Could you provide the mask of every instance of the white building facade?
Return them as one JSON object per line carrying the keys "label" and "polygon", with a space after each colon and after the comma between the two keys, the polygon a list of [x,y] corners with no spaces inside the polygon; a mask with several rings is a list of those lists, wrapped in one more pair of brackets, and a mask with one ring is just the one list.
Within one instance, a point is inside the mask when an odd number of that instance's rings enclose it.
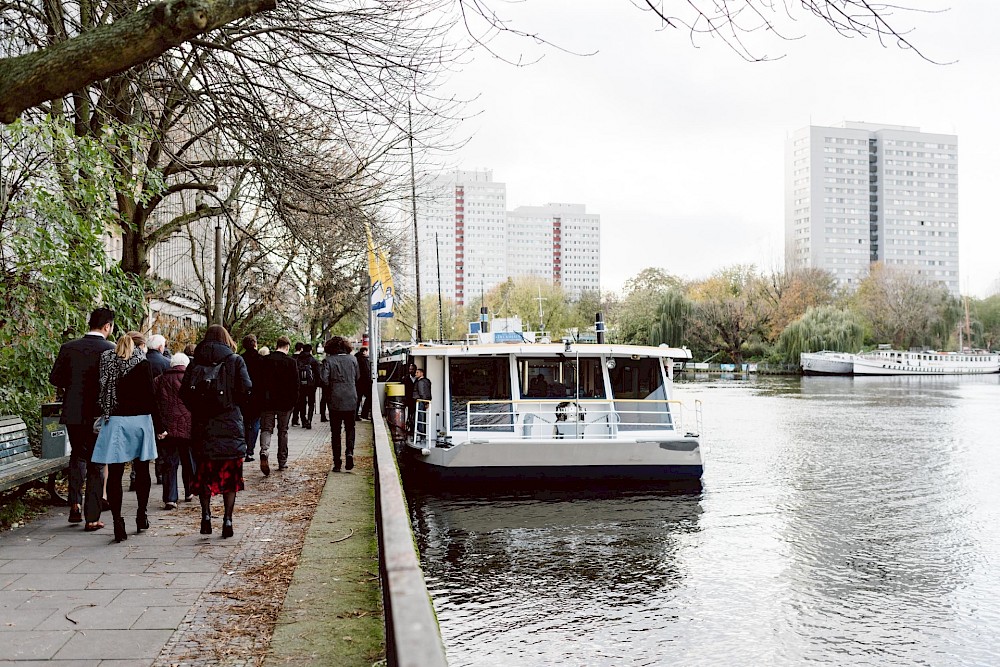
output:
{"label": "white building facade", "polygon": [[959,295],[958,141],[955,135],[926,133],[915,127],[850,122],[834,127],[808,126],[793,133],[786,142],[785,215],[785,269],[818,268],[830,271],[841,285],[852,288],[867,276],[872,262],[907,270],[928,281],[944,284],[952,294]]}
{"label": "white building facade", "polygon": [[583,292],[600,289],[600,215],[587,213],[583,204],[548,204],[544,206],[523,206],[507,212],[506,184],[494,181],[491,170],[453,172],[432,183],[429,195],[418,204],[417,223],[420,258],[421,290],[428,293],[437,288],[439,268],[442,295],[462,305],[472,302],[509,277],[536,276],[563,287],[570,298],[578,298]]}

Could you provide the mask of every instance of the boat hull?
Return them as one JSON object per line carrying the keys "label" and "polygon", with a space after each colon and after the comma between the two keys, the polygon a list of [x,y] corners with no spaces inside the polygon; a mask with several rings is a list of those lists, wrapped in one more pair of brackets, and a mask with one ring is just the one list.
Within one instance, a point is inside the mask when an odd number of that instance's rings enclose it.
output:
{"label": "boat hull", "polygon": [[699,479],[703,473],[701,451],[697,438],[677,438],[658,441],[612,442],[604,441],[596,442],[561,440],[539,441],[496,441],[427,448],[409,444],[404,448],[405,466],[420,476],[442,479],[540,481],[602,480],[609,481],[658,481]]}
{"label": "boat hull", "polygon": [[854,355],[846,353],[824,352],[817,353],[802,353],[799,358],[803,373],[807,375],[851,375],[854,371]]}
{"label": "boat hull", "polygon": [[891,375],[969,375],[992,374],[1000,372],[1000,356],[983,354],[939,353],[917,352],[902,352],[889,350],[856,356],[854,363],[854,374],[859,376],[872,375],[884,376]]}

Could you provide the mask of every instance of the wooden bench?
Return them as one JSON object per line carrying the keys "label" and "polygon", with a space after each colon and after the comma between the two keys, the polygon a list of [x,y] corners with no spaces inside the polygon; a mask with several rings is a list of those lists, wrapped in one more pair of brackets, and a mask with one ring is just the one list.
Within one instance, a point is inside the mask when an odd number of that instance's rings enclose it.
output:
{"label": "wooden bench", "polygon": [[[0,416],[0,500],[19,497],[29,489],[35,487],[47,489],[54,503],[65,504],[65,500],[56,493],[55,482],[58,473],[68,468],[70,456],[61,456],[56,458],[42,459],[35,457],[29,443],[27,428],[23,420],[16,416]],[[42,478],[47,478],[47,482],[42,482]]]}

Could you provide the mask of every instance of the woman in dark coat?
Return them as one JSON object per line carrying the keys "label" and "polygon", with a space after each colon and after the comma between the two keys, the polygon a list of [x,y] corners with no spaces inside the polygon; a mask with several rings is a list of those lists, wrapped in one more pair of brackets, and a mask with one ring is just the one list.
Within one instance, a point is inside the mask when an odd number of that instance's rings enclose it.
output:
{"label": "woman in dark coat", "polygon": [[[250,393],[251,383],[244,359],[235,353],[236,344],[226,329],[220,325],[211,325],[195,350],[194,357],[184,375],[181,396],[192,415],[192,446],[196,454],[195,488],[199,494],[202,508],[201,534],[212,533],[210,501],[213,495],[222,494],[224,501],[224,514],[222,534],[224,538],[233,536],[233,513],[237,491],[244,489],[242,470],[246,451],[243,419],[239,406],[245,402]],[[221,362],[225,364],[226,391],[231,403],[219,412],[208,411],[204,402],[199,400],[192,392],[187,391],[200,372]]]}

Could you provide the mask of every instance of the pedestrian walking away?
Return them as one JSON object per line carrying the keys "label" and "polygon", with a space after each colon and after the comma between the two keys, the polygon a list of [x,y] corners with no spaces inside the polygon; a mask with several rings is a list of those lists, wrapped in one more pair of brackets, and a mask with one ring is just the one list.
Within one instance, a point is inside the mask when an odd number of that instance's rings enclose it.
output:
{"label": "pedestrian walking away", "polygon": [[371,407],[372,385],[371,366],[369,356],[369,347],[366,345],[361,347],[355,356],[359,367],[359,379],[357,385],[358,403],[357,408],[357,419],[362,419],[371,420]]}
{"label": "pedestrian walking away", "polygon": [[99,369],[101,354],[116,347],[107,339],[114,331],[114,311],[101,307],[91,313],[88,323],[89,332],[82,337],[65,343],[61,346],[50,375],[50,382],[62,392],[62,408],[60,422],[65,424],[71,447],[69,475],[69,523],[79,523],[86,520],[84,530],[93,531],[104,527],[100,520],[101,515],[104,480],[103,466],[92,462],[93,447],[97,437],[94,427],[95,420],[102,414],[98,399],[100,390]]}
{"label": "pedestrian walking away", "polygon": [[260,378],[262,357],[257,348],[257,337],[253,334],[247,334],[242,341],[242,346],[244,350],[243,356],[251,382],[254,387],[245,405],[241,408],[244,424],[245,437],[247,449],[245,459],[246,463],[254,461],[254,455],[260,427],[260,402],[259,393],[256,389]]}
{"label": "pedestrian walking away", "polygon": [[277,458],[279,471],[287,467],[289,421],[297,402],[297,393],[299,389],[299,379],[296,361],[288,355],[290,340],[285,336],[281,336],[276,341],[275,350],[265,357],[262,364],[263,382],[259,392],[261,401],[261,425],[259,458],[261,472],[267,477],[270,473],[270,447],[273,433],[277,428]]}
{"label": "pedestrian walking away", "polygon": [[312,354],[312,345],[307,342],[303,347],[296,360],[299,379],[299,389],[296,413],[303,428],[310,429],[315,410],[315,399],[316,389],[320,381],[320,365]]}
{"label": "pedestrian walking away", "polygon": [[359,373],[357,359],[351,354],[353,346],[344,338],[337,335],[325,342],[325,356],[321,369],[322,380],[328,383],[330,388],[330,404],[331,444],[333,459],[333,472],[340,472],[342,463],[341,450],[341,432],[344,431],[344,453],[346,457],[346,469],[351,470],[354,466],[354,453],[356,426],[357,388]]}
{"label": "pedestrian walking away", "polygon": [[137,534],[150,526],[146,512],[151,482],[148,462],[155,459],[157,455],[152,414],[155,409],[152,372],[145,355],[145,338],[141,333],[132,331],[119,338],[114,349],[102,352],[99,369],[100,391],[99,399],[102,415],[99,419],[100,426],[92,458],[95,463],[108,464],[107,495],[114,522],[114,538],[117,543],[127,539],[127,532],[122,514],[122,482],[126,463],[131,462],[136,473],[134,487],[138,504],[136,519]]}
{"label": "pedestrian walking away", "polygon": [[156,405],[154,416],[154,424],[157,440],[157,449],[163,461],[163,475],[162,498],[165,509],[175,509],[179,499],[177,477],[178,466],[182,471],[182,479],[185,491],[185,499],[189,501],[193,494],[193,484],[194,468],[191,451],[191,413],[180,398],[180,391],[184,374],[189,363],[188,356],[180,351],[172,356],[170,370],[154,380],[154,397]]}
{"label": "pedestrian walking away", "polygon": [[234,533],[233,517],[237,492],[244,489],[243,466],[246,450],[244,427],[240,406],[248,399],[253,388],[244,359],[235,353],[236,343],[222,325],[210,325],[203,339],[196,348],[194,358],[183,376],[180,397],[192,414],[192,445],[196,455],[195,487],[198,492],[202,509],[201,534],[212,534],[211,497],[222,494],[224,503],[222,538],[232,537]]}

